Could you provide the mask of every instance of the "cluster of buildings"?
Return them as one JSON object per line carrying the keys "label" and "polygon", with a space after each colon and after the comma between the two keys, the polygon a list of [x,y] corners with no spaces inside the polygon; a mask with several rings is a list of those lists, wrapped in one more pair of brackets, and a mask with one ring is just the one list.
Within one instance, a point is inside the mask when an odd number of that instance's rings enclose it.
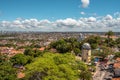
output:
{"label": "cluster of buildings", "polygon": [[117,58],[113,66],[114,70],[114,76],[112,80],[120,80],[120,58]]}
{"label": "cluster of buildings", "polygon": [[10,47],[0,47],[0,53],[3,54],[8,55],[6,56],[11,57],[17,54],[22,53],[23,54],[25,49],[21,49],[17,50],[12,47],[8,48]]}

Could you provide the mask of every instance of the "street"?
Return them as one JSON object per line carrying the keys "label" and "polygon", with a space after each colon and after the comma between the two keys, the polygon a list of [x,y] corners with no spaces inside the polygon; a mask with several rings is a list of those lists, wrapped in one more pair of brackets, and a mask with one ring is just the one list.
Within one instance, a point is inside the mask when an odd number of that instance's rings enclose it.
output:
{"label": "street", "polygon": [[113,75],[112,71],[111,73],[109,69],[107,70],[101,70],[101,66],[100,68],[99,64],[97,64],[96,69],[96,71],[93,77],[93,80],[111,80]]}

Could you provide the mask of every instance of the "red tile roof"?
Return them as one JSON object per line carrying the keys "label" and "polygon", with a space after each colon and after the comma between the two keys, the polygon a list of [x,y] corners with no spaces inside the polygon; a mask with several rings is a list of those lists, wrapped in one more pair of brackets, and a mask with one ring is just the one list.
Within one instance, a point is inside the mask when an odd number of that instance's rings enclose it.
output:
{"label": "red tile roof", "polygon": [[116,61],[120,61],[120,58],[117,58]]}
{"label": "red tile roof", "polygon": [[25,77],[25,73],[20,72],[17,74],[17,78],[21,78]]}
{"label": "red tile roof", "polygon": [[120,80],[120,78],[112,78],[112,80]]}
{"label": "red tile roof", "polygon": [[116,61],[118,62],[114,63],[114,68],[120,68],[120,58],[117,58]]}
{"label": "red tile roof", "polygon": [[42,47],[38,50],[43,51],[45,50],[45,47]]}

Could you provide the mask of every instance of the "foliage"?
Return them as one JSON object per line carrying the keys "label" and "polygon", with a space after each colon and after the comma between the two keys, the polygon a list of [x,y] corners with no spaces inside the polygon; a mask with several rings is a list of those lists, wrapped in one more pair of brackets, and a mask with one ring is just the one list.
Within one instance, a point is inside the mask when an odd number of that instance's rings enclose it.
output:
{"label": "foliage", "polygon": [[114,53],[115,57],[114,55],[115,58],[120,57],[120,52],[118,52]]}
{"label": "foliage", "polygon": [[0,80],[17,80],[16,75],[16,69],[13,68],[11,62],[5,58],[7,58],[7,57],[3,55],[0,55]]}
{"label": "foliage", "polygon": [[118,48],[120,48],[120,38],[119,38],[115,40],[116,43]]}
{"label": "foliage", "polygon": [[83,71],[87,71],[87,67],[84,63],[80,61],[76,61],[75,58],[75,56],[74,55],[69,53],[63,54],[56,54],[50,53],[46,53],[42,56],[44,57],[40,57],[36,58],[36,59],[33,63],[26,65],[27,70],[26,73],[27,76],[29,80],[38,80],[36,79],[41,80],[77,80],[83,76],[81,73]]}
{"label": "foliage", "polygon": [[24,54],[29,56],[33,56],[34,54],[32,49],[30,48],[26,49],[25,48]]}
{"label": "foliage", "polygon": [[82,71],[80,75],[81,76],[81,80],[92,80],[92,76],[91,78],[92,74],[88,71]]}
{"label": "foliage", "polygon": [[0,53],[0,63],[4,63],[7,59],[8,61],[8,57],[5,55],[1,55]]}
{"label": "foliage", "polygon": [[96,49],[101,43],[101,38],[98,36],[92,36],[94,35],[90,36],[83,41],[84,44],[86,42],[90,44],[92,49]]}
{"label": "foliage", "polygon": [[111,40],[111,36],[115,35],[114,34],[114,32],[113,31],[109,31],[104,34],[107,35],[108,40],[107,38],[107,40],[108,46],[112,46],[110,44]]}
{"label": "foliage", "polygon": [[107,55],[111,54],[112,52],[111,48],[109,47],[103,46],[99,49],[101,49],[100,53],[98,55],[104,58],[108,56]]}
{"label": "foliage", "polygon": [[108,45],[108,47],[115,47],[116,45],[116,41],[115,41],[111,38],[107,38],[106,40],[105,38],[105,43],[109,44]]}
{"label": "foliage", "polygon": [[71,52],[69,51],[74,51],[74,48],[79,48],[80,50],[80,44],[77,40],[76,38],[70,38],[68,39],[63,39],[53,42],[50,44],[51,48],[55,48],[58,52],[62,53]]}
{"label": "foliage", "polygon": [[24,55],[29,56],[34,58],[40,56],[42,56],[44,52],[42,52],[36,48],[35,50],[31,49],[32,48],[27,48],[26,50],[25,48]]}
{"label": "foliage", "polygon": [[12,69],[12,65],[8,62],[4,62],[4,64],[0,65],[0,80],[16,80],[16,71],[13,67]]}
{"label": "foliage", "polygon": [[109,37],[114,35],[114,32],[113,31],[109,31],[104,34],[107,35],[108,38],[111,38]]}
{"label": "foliage", "polygon": [[74,48],[74,51],[75,55],[82,53],[81,52],[79,48]]}
{"label": "foliage", "polygon": [[118,38],[117,40],[116,38],[116,43],[119,44],[120,44],[120,38]]}
{"label": "foliage", "polygon": [[17,54],[11,58],[10,61],[14,64],[12,65],[17,64],[23,65],[27,64],[28,60],[29,62],[29,57],[28,57],[23,54]]}

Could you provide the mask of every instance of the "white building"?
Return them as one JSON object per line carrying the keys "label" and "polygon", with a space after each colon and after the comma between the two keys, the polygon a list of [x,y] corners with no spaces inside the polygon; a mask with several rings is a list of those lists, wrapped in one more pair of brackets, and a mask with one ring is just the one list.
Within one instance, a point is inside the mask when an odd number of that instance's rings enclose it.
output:
{"label": "white building", "polygon": [[82,60],[85,62],[89,63],[91,60],[91,47],[89,43],[84,43],[82,46]]}

